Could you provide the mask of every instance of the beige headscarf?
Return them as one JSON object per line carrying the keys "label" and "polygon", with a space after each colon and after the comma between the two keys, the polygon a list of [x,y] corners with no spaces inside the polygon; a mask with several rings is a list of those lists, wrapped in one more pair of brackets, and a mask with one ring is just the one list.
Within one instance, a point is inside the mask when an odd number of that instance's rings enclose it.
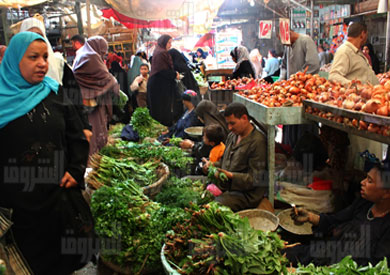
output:
{"label": "beige headscarf", "polygon": [[63,66],[64,60],[59,59],[55,57],[53,50],[49,41],[46,36],[46,32],[45,27],[43,21],[40,20],[35,17],[31,17],[22,21],[21,27],[19,32],[29,31],[31,29],[35,27],[41,30],[45,39],[48,49],[48,57],[49,67],[48,72],[46,75],[57,81],[62,86],[62,82],[63,70],[60,69],[64,67]]}

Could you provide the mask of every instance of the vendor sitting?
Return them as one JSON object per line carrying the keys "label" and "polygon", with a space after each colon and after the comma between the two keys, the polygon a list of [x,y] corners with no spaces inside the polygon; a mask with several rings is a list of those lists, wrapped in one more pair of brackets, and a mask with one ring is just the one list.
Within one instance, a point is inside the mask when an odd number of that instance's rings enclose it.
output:
{"label": "vendor sitting", "polygon": [[184,107],[185,105],[186,110],[182,117],[178,120],[176,124],[175,124],[169,128],[168,132],[163,133],[158,139],[164,142],[165,144],[169,143],[169,138],[176,137],[185,139],[190,138],[185,132],[184,130],[189,127],[198,126],[202,125],[202,124],[197,117],[197,115],[194,110],[196,105],[197,95],[195,91],[190,90],[186,90],[186,91],[182,93],[182,100]]}
{"label": "vendor sitting", "polygon": [[[225,110],[224,115],[228,125],[230,132],[226,140],[226,148],[221,160],[213,165],[219,168],[217,173],[225,173],[229,180],[225,186],[219,186],[223,193],[219,196],[215,200],[224,205],[228,206],[234,211],[251,208],[256,208],[262,199],[268,187],[268,182],[264,179],[266,163],[266,137],[252,125],[249,119],[249,115],[245,105],[235,102],[229,105]],[[209,162],[204,159],[204,171],[208,172]]]}
{"label": "vendor sitting", "polygon": [[357,199],[352,205],[341,211],[333,215],[323,214],[317,215],[306,210],[298,208],[297,213],[291,213],[296,222],[311,222],[314,226],[313,231],[317,232],[314,239],[308,244],[286,249],[287,257],[295,266],[298,262],[306,265],[313,262],[316,265],[326,265],[337,263],[347,255],[351,255],[354,260],[360,265],[366,265],[370,262],[374,265],[385,257],[390,258],[390,191],[389,168],[382,165],[377,165],[369,171],[366,178],[361,183],[361,198]]}

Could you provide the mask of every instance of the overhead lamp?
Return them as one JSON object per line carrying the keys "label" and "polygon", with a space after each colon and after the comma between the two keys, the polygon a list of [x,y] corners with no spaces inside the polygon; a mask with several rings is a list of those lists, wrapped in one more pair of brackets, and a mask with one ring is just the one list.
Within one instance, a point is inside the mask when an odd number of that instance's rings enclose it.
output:
{"label": "overhead lamp", "polygon": [[254,7],[255,5],[255,1],[253,0],[249,0],[249,3],[251,7]]}

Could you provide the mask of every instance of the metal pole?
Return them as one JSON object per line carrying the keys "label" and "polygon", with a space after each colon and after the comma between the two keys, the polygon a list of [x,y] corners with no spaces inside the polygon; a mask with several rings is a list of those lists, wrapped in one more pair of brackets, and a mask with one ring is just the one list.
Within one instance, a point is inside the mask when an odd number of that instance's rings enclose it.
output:
{"label": "metal pole", "polygon": [[273,207],[274,207],[274,202],[275,170],[275,125],[268,125],[267,127],[268,141],[268,171],[268,176],[269,192],[268,196],[269,200]]}
{"label": "metal pole", "polygon": [[91,34],[91,26],[90,11],[90,0],[86,0],[86,4],[87,20],[87,36],[89,37]]}
{"label": "metal pole", "polygon": [[4,37],[4,41],[5,45],[8,45],[9,41],[8,37],[8,33],[7,10],[6,8],[5,8],[1,10],[1,15],[2,25]]}
{"label": "metal pole", "polygon": [[81,13],[80,2],[76,2],[75,9],[77,17],[77,25],[79,34],[82,35],[84,34],[83,27],[82,18]]}
{"label": "metal pole", "polygon": [[386,72],[388,68],[389,63],[389,59],[390,49],[389,50],[390,44],[390,11],[388,11],[387,14],[387,18],[386,35],[386,41],[385,58],[385,66],[384,71]]}
{"label": "metal pole", "polygon": [[314,27],[313,29],[314,19],[314,0],[311,0],[311,9],[310,24],[310,33],[312,38],[313,38],[313,34],[315,33],[313,33]]}

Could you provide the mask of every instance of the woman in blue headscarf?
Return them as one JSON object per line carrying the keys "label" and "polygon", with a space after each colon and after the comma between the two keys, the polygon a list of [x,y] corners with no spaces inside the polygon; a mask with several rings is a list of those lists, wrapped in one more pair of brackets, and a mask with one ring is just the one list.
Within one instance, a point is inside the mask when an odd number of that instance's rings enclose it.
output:
{"label": "woman in blue headscarf", "polygon": [[[0,167],[0,208],[12,209],[12,231],[15,241],[27,263],[25,269],[36,274],[68,274],[83,266],[81,255],[65,253],[63,241],[70,237],[76,238],[86,231],[80,230],[76,232],[77,228],[87,230],[87,226],[93,227],[90,213],[81,193],[84,182],[83,178],[87,162],[89,145],[83,132],[83,124],[70,100],[66,96],[57,82],[46,75],[48,68],[48,52],[44,37],[32,32],[21,32],[13,37],[7,49],[0,67]],[[70,231],[74,235],[67,235]]]}

